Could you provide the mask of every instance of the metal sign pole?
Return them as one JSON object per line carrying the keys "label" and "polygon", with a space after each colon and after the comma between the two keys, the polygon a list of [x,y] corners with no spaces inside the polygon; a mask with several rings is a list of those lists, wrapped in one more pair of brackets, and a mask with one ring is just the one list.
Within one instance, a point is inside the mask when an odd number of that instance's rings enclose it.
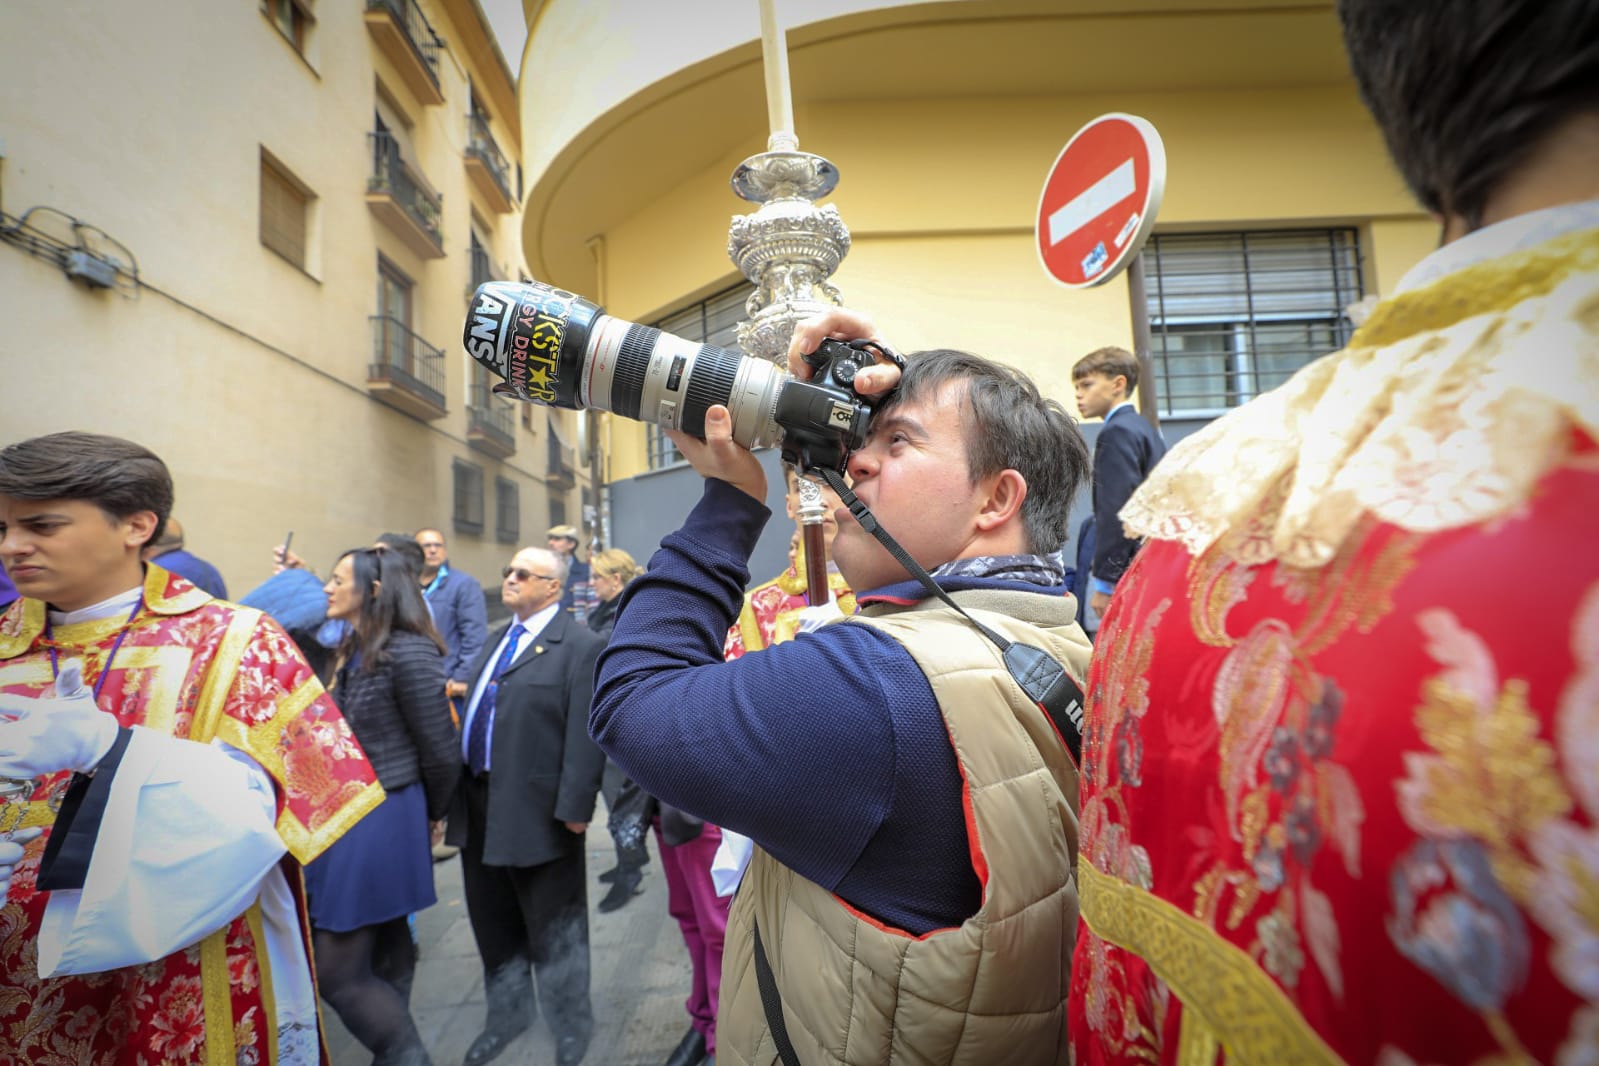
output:
{"label": "metal sign pole", "polygon": [[1139,365],[1138,406],[1140,412],[1155,429],[1159,430],[1159,416],[1151,352],[1152,342],[1142,253],[1138,252],[1131,260],[1127,269],[1130,312],[1135,356]]}

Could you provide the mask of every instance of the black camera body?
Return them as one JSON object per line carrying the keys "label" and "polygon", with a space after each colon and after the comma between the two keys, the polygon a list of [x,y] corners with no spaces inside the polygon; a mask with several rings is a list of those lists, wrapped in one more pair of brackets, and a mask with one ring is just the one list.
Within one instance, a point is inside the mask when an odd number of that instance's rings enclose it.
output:
{"label": "black camera body", "polygon": [[826,338],[816,351],[803,357],[816,370],[810,381],[788,380],[778,395],[773,419],[783,429],[782,458],[803,470],[829,468],[843,473],[850,453],[864,444],[873,409],[852,388],[855,373],[872,362],[872,356],[844,342]]}

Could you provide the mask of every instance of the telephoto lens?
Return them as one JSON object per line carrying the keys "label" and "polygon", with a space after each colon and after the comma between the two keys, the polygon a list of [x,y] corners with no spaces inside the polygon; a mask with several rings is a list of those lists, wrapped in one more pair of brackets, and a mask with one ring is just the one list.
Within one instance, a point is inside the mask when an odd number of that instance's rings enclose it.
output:
{"label": "telephoto lens", "polygon": [[606,315],[599,306],[574,294],[542,283],[488,282],[476,289],[462,337],[468,354],[505,381],[493,391],[525,401],[566,408],[603,410],[703,437],[705,413],[712,405],[723,404],[731,411],[734,440],[751,448],[778,443],[782,433],[776,420],[778,397],[789,375],[771,363]]}

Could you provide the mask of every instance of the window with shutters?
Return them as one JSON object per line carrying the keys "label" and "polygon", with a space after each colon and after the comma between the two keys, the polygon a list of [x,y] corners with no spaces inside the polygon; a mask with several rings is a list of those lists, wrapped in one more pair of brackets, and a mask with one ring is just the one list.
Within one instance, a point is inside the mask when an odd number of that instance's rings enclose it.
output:
{"label": "window with shutters", "polygon": [[1344,310],[1362,298],[1362,266],[1357,232],[1352,227],[1339,229],[1154,235],[1144,249],[1152,360],[1158,401],[1162,416],[1215,416],[1277,386],[1314,359],[1345,346],[1354,328]]}
{"label": "window with shutters", "polygon": [[[745,304],[755,286],[744,282],[654,322],[649,325],[689,340],[735,351],[739,350],[736,327],[746,317]],[[650,469],[657,469],[682,462],[683,458],[660,426],[650,423],[646,426]]]}
{"label": "window with shutters", "polygon": [[519,488],[518,483],[503,477],[495,477],[496,495],[496,541],[503,543],[516,543],[520,534],[520,511]]}
{"label": "window with shutters", "polygon": [[262,0],[261,10],[299,54],[305,55],[315,20],[311,12],[309,0]]}
{"label": "window with shutters", "polygon": [[307,236],[310,204],[313,198],[306,186],[295,178],[263,149],[260,164],[260,239],[263,244],[301,270],[307,269]]}
{"label": "window with shutters", "polygon": [[453,527],[458,532],[481,534],[484,528],[485,509],[483,468],[476,464],[455,458],[452,463],[454,508]]}

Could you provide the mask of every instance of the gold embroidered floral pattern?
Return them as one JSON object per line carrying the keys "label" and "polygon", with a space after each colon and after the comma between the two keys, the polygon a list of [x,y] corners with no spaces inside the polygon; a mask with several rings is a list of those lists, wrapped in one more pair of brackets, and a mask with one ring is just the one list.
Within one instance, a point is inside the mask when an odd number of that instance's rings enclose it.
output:
{"label": "gold embroidered floral pattern", "polygon": [[[1591,826],[1596,816],[1592,728],[1599,713],[1593,697],[1599,672],[1599,587],[1587,591],[1572,622],[1572,652],[1578,667],[1563,691],[1554,729],[1559,749],[1541,736],[1541,718],[1530,705],[1525,681],[1501,678],[1488,645],[1445,610],[1426,611],[1417,619],[1428,638],[1427,650],[1441,670],[1427,681],[1414,716],[1421,741],[1431,750],[1405,753],[1407,777],[1396,786],[1401,814],[1419,838],[1395,866],[1389,934],[1400,951],[1479,1013],[1506,1057],[1527,1055],[1502,1011],[1507,996],[1524,981],[1532,950],[1523,910],[1552,938],[1550,960],[1557,975],[1574,992],[1591,1002],[1599,997],[1599,832]],[[1589,1008],[1573,1017],[1573,1034],[1599,1027]],[[1590,823],[1584,826],[1568,818],[1579,801]],[[1569,1038],[1558,1061],[1576,1061]]]}

